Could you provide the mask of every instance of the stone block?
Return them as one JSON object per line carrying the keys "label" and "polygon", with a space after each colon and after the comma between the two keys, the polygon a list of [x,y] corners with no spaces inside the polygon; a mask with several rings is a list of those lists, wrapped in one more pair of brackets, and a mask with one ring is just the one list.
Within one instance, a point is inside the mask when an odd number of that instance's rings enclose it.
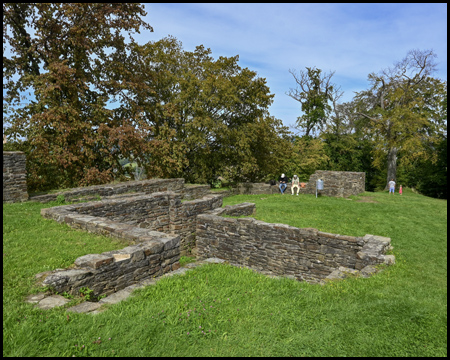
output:
{"label": "stone block", "polygon": [[145,256],[147,257],[152,255],[157,254],[162,252],[165,244],[163,242],[156,240],[150,240],[142,243],[141,242],[141,246],[140,246],[143,251]]}
{"label": "stone block", "polygon": [[78,267],[89,267],[95,269],[97,269],[103,266],[113,263],[114,259],[114,257],[105,255],[97,254],[89,254],[78,258],[75,261],[75,265]]}
{"label": "stone block", "polygon": [[395,256],[393,255],[385,255],[384,258],[384,263],[388,265],[392,265],[395,264]]}
{"label": "stone block", "polygon": [[43,310],[46,310],[51,309],[55,307],[59,307],[64,305],[71,301],[70,300],[63,297],[64,296],[56,295],[52,295],[48,297],[46,297],[40,301],[39,302],[35,307],[37,307]]}
{"label": "stone block", "polygon": [[131,254],[113,254],[114,261],[116,262],[120,262],[124,260],[128,260],[131,259]]}
{"label": "stone block", "polygon": [[129,254],[132,262],[136,262],[144,259],[145,257],[144,252],[139,245],[131,245],[133,246],[129,246],[121,250],[121,253],[124,254]]}
{"label": "stone block", "polygon": [[28,296],[27,297],[25,301],[25,302],[32,303],[37,303],[39,302],[46,297],[46,294],[44,293],[40,293],[36,294],[32,294]]}
{"label": "stone block", "polygon": [[125,290],[121,290],[119,291],[114,293],[106,297],[101,299],[98,303],[101,305],[106,304],[115,304],[128,298],[131,294],[129,291]]}
{"label": "stone block", "polygon": [[66,310],[67,312],[82,313],[87,313],[98,309],[103,304],[101,304],[97,302],[92,302],[86,301],[79,304],[69,308]]}
{"label": "stone block", "polygon": [[161,238],[160,240],[164,245],[164,251],[170,250],[176,247],[179,247],[180,243],[180,237],[178,236],[174,237]]}

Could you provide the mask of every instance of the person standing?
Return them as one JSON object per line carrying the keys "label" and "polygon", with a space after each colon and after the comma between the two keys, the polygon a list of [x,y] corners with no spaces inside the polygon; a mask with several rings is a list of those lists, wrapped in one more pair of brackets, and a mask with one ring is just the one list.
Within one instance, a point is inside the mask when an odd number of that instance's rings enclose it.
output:
{"label": "person standing", "polygon": [[297,190],[297,197],[299,194],[299,179],[297,175],[294,175],[292,179],[291,188],[292,195],[294,195],[295,191],[294,188],[298,189]]}
{"label": "person standing", "polygon": [[399,190],[399,194],[402,195],[402,185],[400,185]]}
{"label": "person standing", "polygon": [[391,182],[390,180],[388,184],[389,186],[389,196],[391,193],[394,194],[395,188],[395,184],[396,184],[394,180],[395,179],[391,179]]}
{"label": "person standing", "polygon": [[281,177],[279,179],[279,187],[281,194],[284,194],[284,192],[287,186],[288,180],[288,178],[284,175],[286,174],[281,174]]}

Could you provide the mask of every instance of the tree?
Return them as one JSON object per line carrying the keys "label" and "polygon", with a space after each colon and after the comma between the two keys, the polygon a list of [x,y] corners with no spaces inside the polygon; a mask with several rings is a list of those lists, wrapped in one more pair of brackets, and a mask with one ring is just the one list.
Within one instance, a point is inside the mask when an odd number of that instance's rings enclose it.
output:
{"label": "tree", "polygon": [[[3,30],[4,36],[3,67],[6,113],[4,120],[9,126],[5,132],[12,139],[25,138],[24,148],[27,154],[28,179],[30,190],[43,189],[101,183],[112,180],[114,172],[121,173],[120,159],[133,152],[137,153],[148,146],[143,136],[148,129],[139,116],[117,117],[113,109],[108,108],[111,98],[123,89],[124,85],[120,83],[122,64],[131,46],[125,42],[125,33],[133,44],[132,34],[142,28],[152,31],[152,27],[140,19],[146,15],[142,5],[131,3],[3,3]],[[23,103],[23,95],[28,96],[28,103]]]}
{"label": "tree", "polygon": [[447,198],[447,88],[446,83],[436,79],[428,78],[426,82],[422,83],[420,90],[424,100],[424,107],[430,118],[430,125],[426,130],[426,134],[422,136],[422,146],[414,154],[415,156],[399,157],[399,163],[398,176],[399,182],[405,183],[409,186],[415,188],[424,195],[440,198]]}
{"label": "tree", "polygon": [[319,169],[324,169],[329,159],[326,153],[325,144],[321,139],[303,135],[305,136],[294,136],[292,139],[292,143],[290,150],[286,155],[286,160],[283,167],[283,173],[291,175],[297,174],[300,180],[307,182],[312,174]]}
{"label": "tree", "polygon": [[[238,65],[238,56],[212,59],[211,50],[198,45],[193,52],[184,51],[180,42],[174,38],[168,37],[155,42],[151,42],[135,49],[136,61],[140,66],[133,75],[141,79],[143,83],[138,87],[129,89],[127,102],[136,104],[131,107],[127,105],[124,109],[139,106],[144,120],[153,130],[149,136],[155,139],[166,132],[171,146],[177,150],[168,152],[175,162],[159,165],[166,176],[182,176],[189,182],[203,183],[212,181],[225,173],[237,181],[256,177],[263,155],[261,139],[268,137],[260,135],[269,133],[273,136],[278,133],[277,124],[267,116],[267,110],[272,101],[273,96],[269,92],[265,79],[256,77],[256,73]],[[156,164],[166,157],[148,153],[144,155],[148,170],[151,174]]]}
{"label": "tree", "polygon": [[328,102],[331,101],[335,107],[337,101],[343,94],[335,84],[331,83],[331,79],[335,72],[321,74],[323,70],[319,69],[306,67],[306,71],[302,71],[297,75],[294,70],[288,70],[293,76],[297,84],[297,88],[291,88],[286,94],[295,100],[301,103],[301,110],[305,113],[296,120],[298,126],[305,129],[305,135],[308,136],[318,130],[323,130],[332,109]]}
{"label": "tree", "polygon": [[371,85],[370,90],[359,92],[355,97],[357,104],[357,113],[367,119],[369,123],[367,125],[376,144],[374,164],[380,168],[385,155],[387,159],[387,170],[386,187],[391,178],[396,178],[398,152],[410,153],[417,152],[423,144],[422,138],[430,128],[430,116],[424,101],[424,97],[420,90],[420,86],[427,80],[436,67],[434,60],[436,56],[432,50],[411,50],[403,60],[395,64],[393,68],[382,70],[379,74],[371,73],[368,78]]}

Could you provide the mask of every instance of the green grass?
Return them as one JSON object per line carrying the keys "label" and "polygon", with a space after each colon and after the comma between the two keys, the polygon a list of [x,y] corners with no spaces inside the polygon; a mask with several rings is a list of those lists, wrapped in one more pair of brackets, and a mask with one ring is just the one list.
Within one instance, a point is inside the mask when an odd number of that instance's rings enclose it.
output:
{"label": "green grass", "polygon": [[23,301],[26,295],[39,290],[34,286],[34,275],[41,271],[69,266],[78,256],[125,247],[120,242],[75,230],[40,217],[39,210],[52,204],[23,203],[3,205],[3,356],[285,356],[447,356],[447,201],[428,198],[405,190],[403,195],[388,196],[387,192],[369,193],[347,199],[326,197],[279,195],[242,195],[225,198],[224,205],[247,201],[256,203],[255,218],[270,222],[287,224],[299,227],[315,227],[322,231],[357,236],[369,234],[391,237],[397,263],[371,278],[353,278],[332,282],[324,286],[302,283],[287,279],[272,279],[244,268],[237,268],[223,264],[210,264],[190,270],[185,274],[162,279],[156,285],[139,290],[127,300],[109,307],[107,311],[96,315],[67,313],[61,307],[42,312]]}

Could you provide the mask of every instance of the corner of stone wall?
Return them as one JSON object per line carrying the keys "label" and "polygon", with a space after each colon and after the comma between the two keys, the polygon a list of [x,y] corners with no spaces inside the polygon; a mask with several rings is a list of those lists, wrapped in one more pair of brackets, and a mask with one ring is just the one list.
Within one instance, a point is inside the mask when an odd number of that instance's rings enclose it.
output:
{"label": "corner of stone wall", "polygon": [[357,254],[357,259],[355,269],[360,270],[364,268],[369,265],[373,265],[384,264],[390,265],[395,263],[395,255],[385,255],[387,251],[392,249],[391,242],[391,238],[367,234],[363,238],[365,244],[362,248]]}
{"label": "corner of stone wall", "polygon": [[179,268],[180,250],[179,252],[180,236],[171,237],[161,233],[162,237],[155,237],[149,236],[138,244],[100,254],[88,254],[77,258],[71,268],[54,271],[47,275],[42,282],[42,286],[48,286],[59,293],[66,292],[76,296],[82,287],[87,287],[94,291],[94,295],[108,295],[147,278],[155,277]]}

